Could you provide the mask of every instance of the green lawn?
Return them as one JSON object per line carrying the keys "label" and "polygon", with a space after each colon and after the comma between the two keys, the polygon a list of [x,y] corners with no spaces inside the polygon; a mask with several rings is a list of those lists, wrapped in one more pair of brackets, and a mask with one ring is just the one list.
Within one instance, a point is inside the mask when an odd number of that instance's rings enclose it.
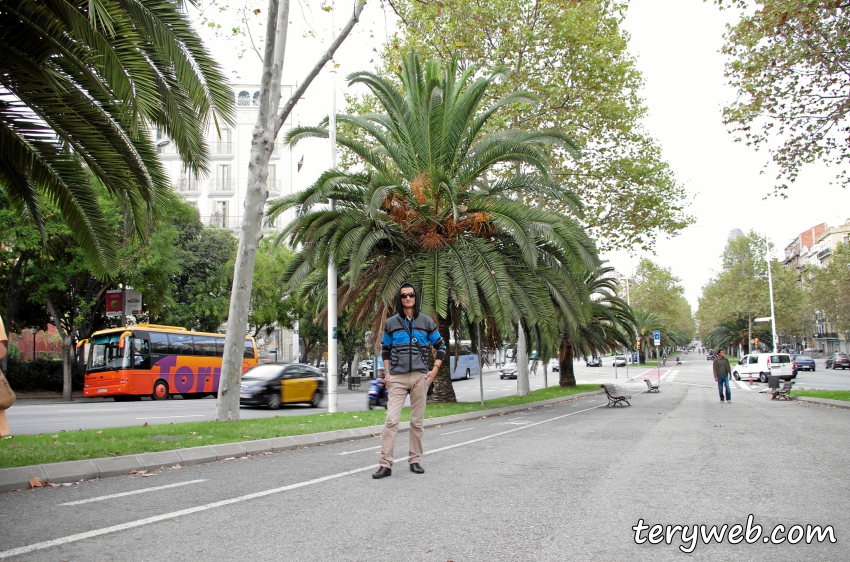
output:
{"label": "green lawn", "polygon": [[[47,434],[6,436],[0,441],[0,468],[143,453],[201,446],[381,425],[385,422],[385,411],[381,410],[253,419],[229,423],[201,422],[75,431]],[[555,386],[535,391],[528,397],[509,396],[485,401],[482,409],[480,402],[465,402],[450,404],[429,404],[426,409],[425,418],[433,418],[494,408],[523,404],[597,390],[598,385],[579,385],[568,389]],[[402,412],[402,421],[409,421],[409,407]]]}
{"label": "green lawn", "polygon": [[850,401],[850,391],[842,390],[794,390],[790,393],[793,395],[829,399],[846,401]]}

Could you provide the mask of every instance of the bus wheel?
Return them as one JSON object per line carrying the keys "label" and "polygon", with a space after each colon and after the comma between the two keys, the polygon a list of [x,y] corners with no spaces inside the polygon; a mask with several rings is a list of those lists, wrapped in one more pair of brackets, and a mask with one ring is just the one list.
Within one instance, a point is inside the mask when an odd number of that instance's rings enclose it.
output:
{"label": "bus wheel", "polygon": [[465,375],[465,379],[468,380],[472,377],[471,376],[470,369],[466,369]]}
{"label": "bus wheel", "polygon": [[154,384],[153,391],[151,395],[152,400],[161,400],[169,398],[169,392],[167,383],[163,380],[160,379]]}

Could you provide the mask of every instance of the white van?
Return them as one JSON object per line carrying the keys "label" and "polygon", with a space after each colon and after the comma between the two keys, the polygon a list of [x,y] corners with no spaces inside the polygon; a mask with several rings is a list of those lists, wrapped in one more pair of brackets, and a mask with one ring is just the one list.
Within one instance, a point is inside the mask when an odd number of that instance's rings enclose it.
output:
{"label": "white van", "polygon": [[784,353],[762,353],[760,354],[752,354],[742,357],[738,365],[734,366],[732,371],[733,377],[737,380],[748,380],[752,375],[752,378],[766,384],[768,375],[777,375],[781,377],[781,380],[789,380],[797,377],[793,371],[792,360],[790,354]]}

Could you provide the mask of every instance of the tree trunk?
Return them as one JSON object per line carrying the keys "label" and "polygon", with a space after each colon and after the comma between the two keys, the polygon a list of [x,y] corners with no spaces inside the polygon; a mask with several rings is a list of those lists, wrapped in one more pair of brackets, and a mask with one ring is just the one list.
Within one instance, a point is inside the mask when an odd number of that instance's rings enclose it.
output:
{"label": "tree trunk", "polygon": [[548,388],[548,361],[545,361],[543,364],[544,385],[544,388]]}
{"label": "tree trunk", "polygon": [[257,120],[253,131],[243,218],[238,247],[228,319],[228,325],[216,411],[216,421],[239,420],[239,394],[244,338],[246,334],[256,253],[262,234],[261,229],[267,195],[268,166],[277,133],[306,89],[356,24],[365,5],[365,0],[358,1],[349,21],[326,51],[321,54],[317,63],[279,112],[281,81],[289,19],[289,0],[269,0],[262,74]]}
{"label": "tree trunk", "polygon": [[572,341],[566,338],[561,341],[559,352],[559,385],[562,387],[576,387],[576,382],[574,371],[574,361],[573,363],[574,353]]}
{"label": "tree trunk", "polygon": [[63,377],[63,401],[69,402],[72,401],[72,359],[74,356],[72,345],[73,343],[73,339],[70,334],[66,333],[63,339],[62,357]]}
{"label": "tree trunk", "polygon": [[[432,396],[428,397],[428,402],[433,403],[456,403],[457,399],[454,391],[450,373],[450,358],[448,350],[445,358],[439,369],[436,377],[434,381],[434,390]],[[438,318],[438,327],[444,342],[450,342],[450,320],[445,318]]]}
{"label": "tree trunk", "polygon": [[529,354],[528,353],[525,334],[521,320],[518,324],[517,355],[517,396],[528,396],[530,393],[530,389],[528,369]]}
{"label": "tree trunk", "polygon": [[357,376],[359,373],[359,363],[361,360],[361,353],[359,350],[355,352],[353,358],[350,365],[349,373],[349,377]]}

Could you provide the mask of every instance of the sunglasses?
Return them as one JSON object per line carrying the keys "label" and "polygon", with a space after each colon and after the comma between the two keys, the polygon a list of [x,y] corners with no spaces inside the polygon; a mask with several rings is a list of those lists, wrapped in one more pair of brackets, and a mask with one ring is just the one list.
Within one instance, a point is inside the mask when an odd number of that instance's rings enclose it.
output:
{"label": "sunglasses", "polygon": [[400,294],[400,296],[402,299],[407,298],[413,298],[415,297],[415,293],[402,293],[404,294]]}

